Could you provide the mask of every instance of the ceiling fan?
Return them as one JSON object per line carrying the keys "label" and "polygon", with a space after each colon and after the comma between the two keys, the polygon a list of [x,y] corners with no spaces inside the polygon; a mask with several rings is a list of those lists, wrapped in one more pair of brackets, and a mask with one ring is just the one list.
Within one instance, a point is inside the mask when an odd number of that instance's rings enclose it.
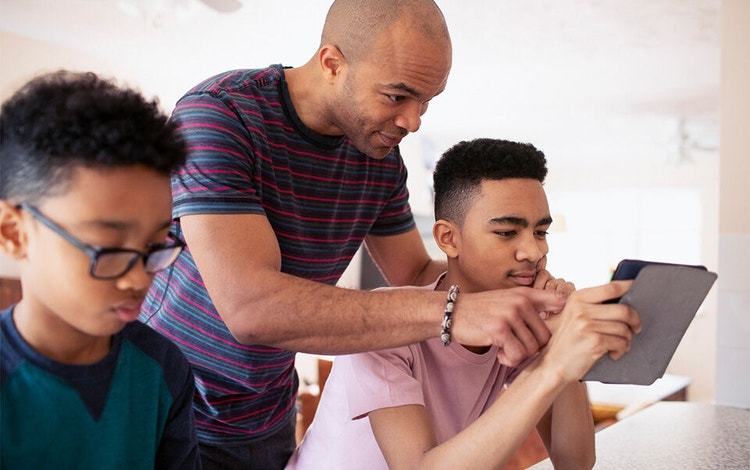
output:
{"label": "ceiling fan", "polygon": [[242,0],[117,0],[117,5],[119,9],[132,16],[137,16],[141,17],[157,28],[177,18],[194,4],[201,4],[214,11],[223,14],[229,14],[238,11],[242,6]]}
{"label": "ceiling fan", "polygon": [[210,8],[218,12],[223,13],[230,13],[234,12],[238,10],[243,6],[240,0],[198,0],[200,1]]}

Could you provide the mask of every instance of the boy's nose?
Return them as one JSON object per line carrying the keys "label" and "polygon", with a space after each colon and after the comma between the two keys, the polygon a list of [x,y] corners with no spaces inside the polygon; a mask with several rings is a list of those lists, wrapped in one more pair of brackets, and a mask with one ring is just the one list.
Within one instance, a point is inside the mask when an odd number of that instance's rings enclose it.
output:
{"label": "boy's nose", "polygon": [[533,240],[522,243],[517,251],[517,258],[520,260],[528,260],[536,264],[546,255],[546,253],[537,241]]}
{"label": "boy's nose", "polygon": [[144,290],[148,288],[153,280],[154,274],[146,273],[145,264],[139,259],[123,276],[117,279],[118,288],[123,289]]}

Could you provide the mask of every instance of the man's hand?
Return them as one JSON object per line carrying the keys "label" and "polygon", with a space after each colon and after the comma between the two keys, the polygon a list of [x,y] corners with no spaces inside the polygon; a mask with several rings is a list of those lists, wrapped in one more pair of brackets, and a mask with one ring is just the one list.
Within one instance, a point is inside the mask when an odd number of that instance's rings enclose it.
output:
{"label": "man's hand", "polygon": [[553,290],[542,290],[525,287],[514,288],[459,295],[453,315],[453,339],[461,344],[482,346],[493,344],[499,347],[498,359],[503,365],[516,366],[525,359],[535,354],[549,341],[551,334],[548,328],[540,317],[540,312],[560,312],[564,306],[567,295],[563,291]]}

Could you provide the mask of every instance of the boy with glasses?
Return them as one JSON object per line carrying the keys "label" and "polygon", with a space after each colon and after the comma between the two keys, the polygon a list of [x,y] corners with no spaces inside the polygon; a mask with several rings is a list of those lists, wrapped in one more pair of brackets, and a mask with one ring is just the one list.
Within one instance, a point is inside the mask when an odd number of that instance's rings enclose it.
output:
{"label": "boy with glasses", "polygon": [[19,303],[0,313],[0,429],[0,468],[196,468],[200,466],[192,406],[194,385],[191,367],[178,348],[163,336],[135,321],[154,274],[170,266],[185,245],[171,232],[170,174],[185,161],[185,149],[155,101],[147,101],[136,91],[123,89],[92,74],[60,71],[33,79],[3,104],[0,114],[0,248],[18,262],[23,295]]}

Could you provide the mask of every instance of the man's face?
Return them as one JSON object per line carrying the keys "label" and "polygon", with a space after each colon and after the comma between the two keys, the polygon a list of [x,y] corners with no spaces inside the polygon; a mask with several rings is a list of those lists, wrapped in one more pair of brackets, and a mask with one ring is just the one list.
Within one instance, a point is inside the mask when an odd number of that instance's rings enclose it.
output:
{"label": "man's face", "polygon": [[[35,326],[56,329],[60,338],[107,337],[122,329],[126,323],[136,320],[143,300],[154,275],[146,273],[142,260],[137,261],[134,267],[120,278],[108,280],[94,279],[89,275],[90,259],[86,254],[36,219],[28,211],[22,210],[23,223],[27,238],[23,257],[19,260],[24,291],[22,313],[32,318]],[[106,171],[87,168],[76,168],[68,191],[61,195],[54,195],[43,199],[36,206],[38,211],[83,243],[100,247],[133,249],[146,252],[150,244],[163,243],[168,233],[171,216],[171,193],[168,176],[159,174],[144,167],[136,166]]]}
{"label": "man's face", "polygon": [[547,199],[542,185],[537,179],[484,180],[481,184],[481,191],[470,204],[463,224],[459,231],[457,257],[451,260],[452,282],[458,283],[463,291],[473,292],[522,286],[532,286],[537,272],[545,266],[548,249],[546,235],[551,222]]}
{"label": "man's face", "polygon": [[339,86],[332,112],[337,126],[359,150],[373,158],[384,158],[408,133],[417,131],[421,124],[421,117],[426,111],[430,100],[444,90],[451,65],[451,48],[427,42],[412,30],[395,27],[382,35],[366,58],[354,64],[348,64],[346,73]]}

